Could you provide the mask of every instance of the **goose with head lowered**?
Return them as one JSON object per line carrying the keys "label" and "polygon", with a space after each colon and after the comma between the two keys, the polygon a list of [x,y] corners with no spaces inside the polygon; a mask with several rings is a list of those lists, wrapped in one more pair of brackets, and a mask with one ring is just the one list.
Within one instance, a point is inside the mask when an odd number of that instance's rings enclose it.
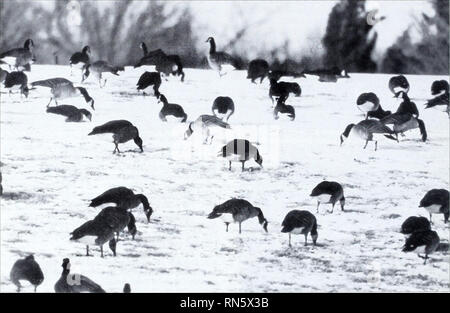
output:
{"label": "goose with head lowered", "polygon": [[97,207],[109,203],[113,203],[119,207],[122,207],[128,209],[132,209],[142,204],[147,221],[150,222],[150,218],[153,212],[153,209],[150,205],[147,197],[143,194],[136,194],[130,189],[126,187],[122,186],[121,187],[117,187],[107,190],[100,195],[92,199],[89,205],[91,207]]}
{"label": "goose with head lowered", "polygon": [[273,115],[275,120],[278,120],[280,115],[282,116],[286,116],[292,121],[296,120],[295,119],[295,111],[294,107],[290,105],[286,105],[285,101],[285,97],[279,97],[277,101],[277,103],[274,109]]}
{"label": "goose with head lowered", "polygon": [[302,91],[301,88],[298,83],[292,82],[278,82],[276,78],[270,76],[270,74],[269,73],[270,85],[269,92],[269,96],[272,102],[273,105],[274,101],[274,98],[282,98],[285,100],[288,98],[291,93],[298,97],[300,96]]}
{"label": "goose with head lowered", "polygon": [[85,100],[87,104],[90,104],[91,108],[94,109],[94,99],[92,98],[84,87],[75,87],[72,82],[64,78],[53,78],[49,79],[32,82],[31,85],[33,88],[38,86],[50,88],[52,96],[47,106],[48,108],[50,104],[54,99],[56,105],[58,105],[58,100],[75,97],[82,96]]}
{"label": "goose with head lowered", "polygon": [[239,67],[236,59],[229,54],[221,51],[216,51],[216,45],[214,37],[210,37],[205,41],[210,44],[210,49],[207,58],[210,68],[217,71],[220,77],[226,74],[221,72],[224,67],[230,67],[234,70],[235,69],[239,69]]}
{"label": "goose with head lowered", "polygon": [[125,143],[131,140],[133,140],[140,150],[140,152],[143,152],[143,140],[139,136],[139,132],[137,127],[136,127],[130,122],[126,120],[114,120],[106,123],[102,125],[96,127],[87,135],[93,135],[109,133],[113,133],[113,142],[115,146],[113,153],[117,152],[120,153],[118,146],[119,143]]}
{"label": "goose with head lowered", "polygon": [[52,107],[48,107],[46,110],[47,113],[50,113],[65,116],[66,118],[66,122],[79,122],[83,121],[83,118],[87,118],[90,122],[92,118],[92,115],[88,110],[84,109],[79,109],[74,106],[70,105],[57,105],[59,106]]}
{"label": "goose with head lowered", "polygon": [[319,207],[321,203],[332,203],[332,209],[330,213],[333,213],[334,207],[338,200],[341,206],[341,210],[344,211],[345,199],[343,190],[342,185],[336,182],[330,181],[323,181],[317,185],[311,192],[310,196],[317,199],[317,214],[319,211]]}
{"label": "goose with head lowered", "polygon": [[262,167],[263,160],[257,148],[247,140],[243,139],[235,139],[224,145],[218,155],[220,157],[226,158],[229,162],[229,169],[231,172],[231,166],[232,162],[242,162],[242,173],[244,170],[245,162],[253,158],[257,164]]}
{"label": "goose with head lowered", "polygon": [[24,72],[20,71],[13,71],[15,72],[7,73],[7,74],[4,81],[4,87],[9,90],[9,94],[11,94],[13,90],[19,90],[20,92],[21,98],[23,94],[27,98],[29,93],[28,82],[28,78],[27,76]]}
{"label": "goose with head lowered", "polygon": [[0,61],[1,61],[9,65],[10,69],[15,68],[13,69],[19,70],[22,68],[29,69],[30,65],[35,62],[35,58],[33,52],[34,43],[32,39],[27,39],[24,44],[23,48],[17,48],[9,50],[0,54]]}
{"label": "goose with head lowered", "polygon": [[253,83],[257,83],[254,81],[259,78],[260,80],[260,84],[263,82],[264,78],[268,76],[269,70],[269,65],[267,61],[262,59],[255,59],[250,62],[248,67],[247,74],[247,79],[251,79],[252,84]]}
{"label": "goose with head lowered", "polygon": [[231,128],[229,124],[223,121],[219,118],[215,116],[209,115],[201,115],[194,121],[189,123],[188,129],[186,131],[184,135],[185,140],[189,138],[194,132],[201,131],[204,138],[203,144],[207,144],[209,142],[211,145],[214,135],[211,135],[211,128],[218,128],[229,129]]}
{"label": "goose with head lowered", "polygon": [[83,275],[70,273],[71,264],[69,258],[64,258],[62,263],[63,271],[59,279],[54,286],[55,293],[79,293],[83,292],[94,293],[105,293],[102,287],[87,277]]}
{"label": "goose with head lowered", "polygon": [[[100,60],[95,62],[94,62],[85,66],[82,71],[82,82],[83,82],[88,78],[91,73],[94,77],[98,81],[101,88],[105,86],[107,79],[103,78],[103,74],[111,74],[117,76],[119,76],[118,72],[124,70],[124,68],[111,65],[106,61]],[[103,86],[102,83],[102,78],[103,80]]]}
{"label": "goose with head lowered", "polygon": [[140,77],[136,86],[138,91],[142,91],[144,96],[147,95],[146,90],[151,87],[153,88],[153,95],[157,97],[160,95],[159,88],[161,85],[161,78],[160,73],[156,72],[151,72],[145,71]]}
{"label": "goose with head lowered", "polygon": [[36,292],[37,287],[43,282],[44,276],[42,271],[39,265],[35,260],[32,254],[24,258],[25,259],[20,259],[15,262],[10,272],[10,278],[13,283],[17,286],[17,292],[20,292],[22,287],[20,281],[27,281],[34,286],[34,292]]}
{"label": "goose with head lowered", "polygon": [[344,142],[350,135],[356,136],[365,141],[364,149],[366,148],[369,141],[375,141],[375,152],[377,149],[378,138],[375,138],[375,136],[383,136],[391,140],[398,141],[398,139],[394,137],[395,133],[394,131],[379,121],[375,120],[367,119],[369,120],[364,120],[356,124],[349,124],[341,135],[340,138],[340,144],[341,146]]}
{"label": "goose with head lowered", "polygon": [[262,210],[258,207],[254,207],[251,203],[246,200],[242,199],[237,199],[233,198],[219,205],[215,206],[212,212],[208,216],[209,219],[213,219],[221,217],[226,225],[226,230],[228,233],[228,228],[230,223],[239,223],[239,235],[241,232],[241,226],[242,222],[246,220],[254,217],[258,217],[259,224],[261,224],[265,232],[267,232],[268,223],[263,214]]}
{"label": "goose with head lowered", "polygon": [[449,218],[449,191],[445,189],[430,189],[421,200],[418,206],[425,209],[428,211],[430,218],[430,223],[432,223],[432,214],[444,214],[444,222],[447,223]]}
{"label": "goose with head lowered", "polygon": [[398,132],[404,136],[403,133],[410,130],[419,128],[422,137],[422,141],[425,142],[427,139],[427,132],[423,120],[419,119],[413,115],[409,113],[394,113],[380,120],[384,125],[393,125],[393,130],[395,134],[396,138],[398,138]]}
{"label": "goose with head lowered", "polygon": [[[404,252],[409,252],[416,251],[419,257],[424,259],[424,265],[425,265],[429,257],[427,256],[436,251],[440,243],[440,239],[438,235],[435,231],[429,230],[418,231],[413,233],[405,240],[405,244],[402,250]],[[425,254],[425,256],[421,256],[420,253]]]}
{"label": "goose with head lowered", "polygon": [[318,237],[317,226],[317,221],[314,215],[308,211],[298,210],[292,210],[287,214],[282,223],[282,233],[289,233],[289,247],[291,247],[291,234],[303,234],[305,237],[305,246],[307,246],[307,238],[308,234],[312,235],[313,245],[315,245]]}
{"label": "goose with head lowered", "polygon": [[402,223],[400,232],[404,235],[408,237],[412,235],[414,233],[418,231],[422,231],[431,230],[431,226],[429,221],[427,218],[419,216],[410,216]]}

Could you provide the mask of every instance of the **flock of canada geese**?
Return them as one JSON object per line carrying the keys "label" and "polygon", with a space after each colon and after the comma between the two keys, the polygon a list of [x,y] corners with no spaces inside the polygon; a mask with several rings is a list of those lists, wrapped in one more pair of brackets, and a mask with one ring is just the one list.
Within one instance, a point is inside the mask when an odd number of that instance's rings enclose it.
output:
{"label": "flock of canada geese", "polygon": [[[403,100],[396,112],[384,111],[377,95],[371,92],[361,94],[356,101],[357,108],[365,114],[365,119],[355,124],[348,125],[340,136],[341,144],[351,135],[358,137],[365,142],[364,149],[372,140],[377,151],[377,140],[384,138],[398,142],[398,134],[403,136],[406,131],[419,128],[422,141],[428,140],[425,124],[419,117],[419,111],[416,105],[408,96],[410,87],[405,75],[391,77],[388,87],[394,96]],[[153,211],[146,196],[125,187],[116,187],[108,190],[91,200],[90,207],[96,207],[107,204],[115,204],[101,210],[97,216],[81,225],[70,233],[70,240],[86,243],[86,256],[90,253],[89,246],[99,246],[102,258],[104,254],[103,245],[107,243],[114,256],[120,233],[126,228],[133,238],[137,234],[136,221],[130,210],[142,205],[147,221],[150,222]],[[9,71],[1,69],[0,76],[4,90],[17,90],[26,98],[31,90],[42,87],[50,89],[51,95],[46,112],[65,116],[67,122],[79,122],[85,119],[91,120],[92,112],[69,105],[58,105],[59,100],[80,96],[95,111],[94,101],[86,88],[78,86],[66,78],[55,77],[29,83],[25,71],[31,71],[31,65],[35,60],[33,52],[34,42],[28,38],[22,48],[13,49],[0,54],[0,65],[9,66]],[[291,95],[300,96],[302,91],[298,83],[279,81],[283,77],[289,76],[296,78],[317,75],[320,82],[331,83],[350,77],[346,71],[336,67],[328,69],[306,70],[301,73],[271,69],[267,61],[258,58],[248,64],[248,78],[252,83],[261,82],[267,77],[270,81],[269,97],[274,105],[273,115],[276,120],[282,115],[295,120],[295,108],[285,103]],[[169,76],[178,76],[182,82],[186,78],[179,55],[168,55],[160,49],[149,51],[144,42],[140,46],[144,55],[134,67],[146,65],[155,65],[155,71],[143,73],[137,83],[137,90],[154,95],[163,106],[158,116],[163,122],[170,116],[186,122],[188,117],[182,106],[170,102],[159,89],[163,81]],[[442,189],[432,189],[425,194],[418,204],[429,213],[430,218],[411,216],[401,225],[401,232],[407,236],[403,251],[418,251],[427,263],[428,255],[437,250],[440,240],[436,232],[431,229],[431,214],[443,214],[447,224],[449,216],[449,191]],[[205,145],[213,140],[209,129],[216,127],[230,128],[229,120],[235,109],[233,100],[225,95],[216,98],[212,106],[212,115],[202,115],[189,123],[183,139],[187,139],[195,132],[202,132]],[[256,216],[266,233],[268,224],[261,209],[242,199],[231,199],[214,207],[208,219],[223,218],[227,232],[230,223],[238,223],[241,234],[241,223]],[[81,83],[91,75],[98,81],[100,88],[104,87],[107,81],[103,74],[119,75],[124,69],[102,60],[91,62],[89,45],[73,54],[69,61],[72,76],[73,67],[82,71]],[[143,143],[137,127],[127,120],[114,120],[95,127],[88,135],[112,133],[115,153],[120,153],[119,144],[133,140],[142,153]],[[303,234],[307,246],[309,233],[314,246],[318,238],[316,217],[308,211],[294,210],[289,212],[283,220],[281,232],[288,233],[291,247],[291,234]],[[70,272],[70,259],[64,258],[62,262],[63,272],[54,287],[56,292],[104,292],[102,287],[85,276]],[[234,139],[221,148],[219,156],[228,160],[230,171],[233,162],[241,162],[243,172],[245,163],[252,159],[262,167],[263,159],[256,146],[244,139]],[[32,254],[16,261],[10,273],[11,280],[20,292],[22,286],[20,281],[26,280],[36,288],[44,279],[43,272]],[[310,193],[317,201],[317,213],[321,204],[331,204],[331,214],[337,202],[345,212],[345,200],[343,186],[339,182],[322,181]],[[238,63],[230,54],[216,50],[215,38],[209,37],[206,42],[211,46],[207,58],[210,68],[218,72],[220,78],[227,73],[226,69],[238,69]],[[449,114],[449,83],[445,80],[434,81],[431,87],[432,99],[425,103],[425,108],[437,108]],[[124,292],[131,292],[131,286],[125,283]]]}

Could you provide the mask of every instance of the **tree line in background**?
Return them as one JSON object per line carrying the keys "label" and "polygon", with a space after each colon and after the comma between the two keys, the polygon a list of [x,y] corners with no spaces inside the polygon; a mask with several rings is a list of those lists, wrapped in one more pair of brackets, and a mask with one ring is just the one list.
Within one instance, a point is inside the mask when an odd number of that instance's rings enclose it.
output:
{"label": "tree line in background", "polygon": [[[193,16],[187,7],[169,9],[165,2],[124,0],[105,8],[96,1],[83,1],[79,9],[80,24],[68,9],[73,2],[67,0],[55,2],[53,8],[49,9],[35,3],[15,0],[0,1],[0,43],[1,51],[14,47],[21,46],[26,38],[33,38],[37,46],[35,53],[39,63],[54,63],[67,64],[71,54],[80,50],[84,44],[89,44],[96,59],[104,59],[119,65],[132,65],[143,55],[138,43],[146,42],[150,50],[160,48],[169,53],[180,55],[186,67],[206,67],[206,61],[203,49],[198,48],[199,41],[193,28]],[[282,46],[267,52],[268,60],[274,67],[299,71],[321,67],[339,66],[350,72],[371,72],[425,74],[449,74],[449,2],[440,0],[430,0],[435,12],[433,16],[423,15],[421,19],[415,21],[379,59],[374,59],[374,50],[378,37],[373,24],[368,22],[365,1],[341,0],[333,8],[329,16],[325,34],[318,43],[323,53],[317,53],[317,49],[302,52],[302,56],[292,55],[289,51],[289,41]],[[220,45],[232,51],[238,40],[233,39]],[[237,29],[235,39],[245,36],[246,29]],[[412,41],[411,31],[420,33],[420,40]],[[243,63],[250,61],[244,56],[239,56]],[[280,51],[284,58],[279,59]]]}

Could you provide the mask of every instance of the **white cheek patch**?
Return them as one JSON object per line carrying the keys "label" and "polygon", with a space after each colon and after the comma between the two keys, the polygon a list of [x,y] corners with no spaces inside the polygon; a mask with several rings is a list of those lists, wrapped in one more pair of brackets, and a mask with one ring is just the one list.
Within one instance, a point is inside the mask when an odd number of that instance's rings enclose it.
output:
{"label": "white cheek patch", "polygon": [[222,118],[226,117],[226,114],[222,113],[219,113],[218,110],[214,110],[214,114],[219,118],[224,119]]}
{"label": "white cheek patch", "polygon": [[72,64],[72,67],[79,69],[82,69],[86,64],[83,62],[77,62],[79,63],[74,64],[76,63]]}
{"label": "white cheek patch", "polygon": [[396,87],[393,88],[393,89],[395,93],[401,92],[401,91],[405,92],[409,91],[408,90],[402,87],[398,86]]}
{"label": "white cheek patch", "polygon": [[363,112],[367,112],[372,111],[377,109],[377,106],[373,103],[367,101],[362,104],[357,106],[359,110]]}

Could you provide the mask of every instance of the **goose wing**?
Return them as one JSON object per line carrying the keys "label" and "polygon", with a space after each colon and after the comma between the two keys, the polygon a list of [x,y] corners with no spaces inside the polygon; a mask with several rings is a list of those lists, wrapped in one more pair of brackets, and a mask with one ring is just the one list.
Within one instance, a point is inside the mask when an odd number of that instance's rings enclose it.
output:
{"label": "goose wing", "polygon": [[78,284],[74,284],[71,286],[72,292],[78,293],[82,292],[99,293],[105,293],[105,290],[102,289],[102,287],[87,277],[83,275],[77,274],[69,274],[72,275],[77,275],[78,280],[74,280],[80,283]]}
{"label": "goose wing", "polygon": [[215,116],[211,115],[202,115],[200,118],[204,125],[205,125],[208,127],[215,126],[229,129],[230,127],[231,126],[227,123],[222,121],[222,120]]}
{"label": "goose wing", "polygon": [[33,87],[38,86],[48,87],[53,89],[54,88],[60,86],[66,85],[70,85],[73,83],[72,82],[64,78],[58,77],[59,78],[54,78],[43,80],[36,81],[31,83],[31,84]]}
{"label": "goose wing", "polygon": [[412,115],[407,113],[405,114],[398,113],[394,113],[380,120],[381,123],[385,125],[393,124],[397,124],[397,125],[405,123],[409,121],[412,117]]}
{"label": "goose wing", "polygon": [[49,107],[48,107],[46,111],[47,113],[51,113],[61,115],[68,117],[75,115],[75,114],[79,114],[79,109],[74,106],[70,105],[57,105],[59,106]]}
{"label": "goose wing", "polygon": [[117,204],[121,203],[124,199],[128,198],[134,195],[133,191],[125,187],[118,187],[114,188],[111,188],[95,198],[91,200],[90,207],[96,207],[102,204],[109,203],[113,203]]}
{"label": "goose wing", "polygon": [[102,125],[95,127],[89,135],[101,134],[106,133],[115,133],[122,129],[123,128],[132,126],[132,123],[126,120],[115,120],[106,123]]}
{"label": "goose wing", "polygon": [[216,52],[210,56],[212,60],[219,64],[227,64],[237,67],[236,65],[236,61],[230,54],[223,52]]}
{"label": "goose wing", "polygon": [[375,120],[366,120],[362,121],[358,124],[364,127],[371,133],[389,134],[393,134],[394,132],[387,126],[383,124],[379,121]]}

